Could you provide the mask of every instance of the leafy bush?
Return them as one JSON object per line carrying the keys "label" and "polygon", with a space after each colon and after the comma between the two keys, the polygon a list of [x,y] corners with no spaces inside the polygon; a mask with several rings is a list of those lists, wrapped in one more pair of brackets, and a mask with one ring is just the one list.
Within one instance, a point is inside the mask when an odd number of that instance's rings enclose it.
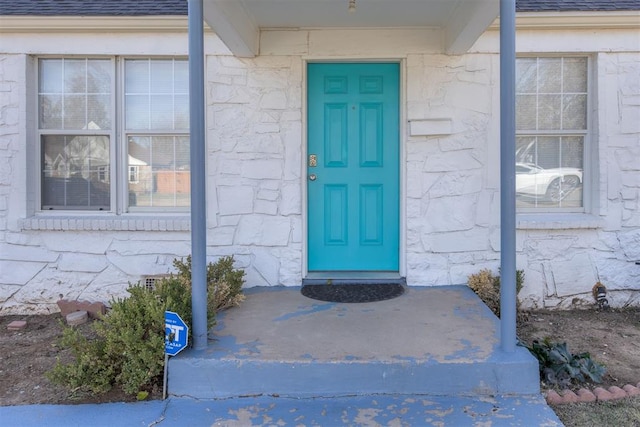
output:
{"label": "leafy bush", "polygon": [[[234,260],[232,256],[221,257],[216,263],[208,263],[207,268],[208,308],[213,312],[239,305],[245,299],[242,293],[245,271],[233,268]],[[187,256],[186,262],[181,260],[174,260],[174,266],[178,271],[177,278],[185,284],[191,290],[191,273],[192,265],[191,256]]]}
{"label": "leafy bush", "polygon": [[[500,276],[494,276],[492,272],[488,269],[484,269],[479,272],[468,277],[468,285],[493,312],[500,318]],[[519,293],[523,286],[524,280],[524,270],[516,270],[516,294]],[[519,311],[520,305],[520,301],[516,299],[517,308]]]}
{"label": "leafy bush", "polygon": [[[165,332],[164,315],[165,310],[177,312],[188,325],[192,325],[191,292],[191,260],[189,256],[186,263],[181,260],[173,261],[179,273],[158,281],[154,290],[138,285],[129,288],[129,298],[113,300],[111,311],[100,320],[92,324],[93,333],[88,337],[73,327],[65,327],[60,342],[60,347],[70,349],[74,361],[65,365],[59,360],[47,376],[52,382],[64,385],[71,389],[98,394],[108,391],[113,385],[119,385],[128,394],[145,395],[162,383]],[[237,305],[243,300],[242,287],[244,280],[244,271],[233,269],[233,257],[223,257],[215,263],[209,263],[207,267],[208,309],[208,326],[213,326],[217,310]]]}
{"label": "leafy bush", "polygon": [[109,361],[105,352],[105,341],[101,339],[92,339],[85,337],[77,328],[65,327],[58,344],[62,348],[69,348],[75,363],[62,364],[59,359],[53,369],[45,374],[52,382],[64,385],[71,390],[80,390],[98,394],[103,393],[109,390],[116,375],[114,371],[115,365]]}
{"label": "leafy bush", "polygon": [[605,367],[592,359],[589,353],[572,354],[568,349],[566,343],[553,343],[547,338],[542,341],[534,340],[531,346],[526,348],[539,360],[541,380],[549,384],[565,387],[569,386],[573,382],[577,382],[581,383],[589,381],[600,383],[606,371]]}
{"label": "leafy bush", "polygon": [[113,301],[111,310],[103,319],[92,324],[94,336],[87,339],[79,330],[65,326],[60,344],[61,348],[70,348],[75,361],[65,365],[58,360],[55,366],[47,375],[52,382],[64,385],[71,389],[99,394],[107,391],[116,383],[128,394],[135,394],[142,390],[150,391],[160,382],[163,370],[164,348],[164,304],[155,291],[139,286],[129,288],[130,297]]}

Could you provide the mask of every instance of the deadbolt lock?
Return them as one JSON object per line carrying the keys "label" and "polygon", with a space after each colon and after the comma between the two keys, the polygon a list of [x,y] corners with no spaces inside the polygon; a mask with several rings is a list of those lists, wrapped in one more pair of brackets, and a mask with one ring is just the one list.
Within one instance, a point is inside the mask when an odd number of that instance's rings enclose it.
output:
{"label": "deadbolt lock", "polygon": [[309,161],[308,163],[309,167],[317,167],[317,155],[313,154],[310,154],[309,157]]}

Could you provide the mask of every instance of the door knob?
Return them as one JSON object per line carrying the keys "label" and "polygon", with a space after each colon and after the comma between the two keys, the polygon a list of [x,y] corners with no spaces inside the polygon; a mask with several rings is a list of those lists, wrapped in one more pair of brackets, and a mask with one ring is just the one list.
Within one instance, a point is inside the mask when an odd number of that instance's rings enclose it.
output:
{"label": "door knob", "polygon": [[309,176],[309,180],[311,181],[315,181],[317,178],[316,174],[310,174]]}

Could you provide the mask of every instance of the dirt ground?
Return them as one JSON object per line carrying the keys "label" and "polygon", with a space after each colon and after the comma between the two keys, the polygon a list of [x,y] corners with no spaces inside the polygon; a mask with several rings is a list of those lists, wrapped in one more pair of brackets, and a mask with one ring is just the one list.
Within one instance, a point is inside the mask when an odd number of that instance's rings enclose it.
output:
{"label": "dirt ground", "polygon": [[[54,366],[57,357],[68,357],[56,344],[62,330],[60,314],[37,316],[0,316],[0,402],[0,406],[14,405],[55,403],[72,404],[135,400],[117,389],[100,396],[90,396],[67,390],[50,382],[44,374]],[[607,370],[603,385],[607,387],[614,385],[637,384],[640,380],[640,308],[631,308],[623,310],[598,311],[594,309],[563,311],[538,311],[530,313],[527,320],[518,324],[518,334],[522,341],[529,345],[533,339],[542,339],[548,336],[554,341],[567,342],[569,350],[574,353],[589,352],[593,358],[606,366]],[[7,331],[7,325],[14,320],[27,320],[28,327],[21,331]],[[160,398],[159,392],[150,397]],[[89,328],[88,323],[81,328]]]}
{"label": "dirt ground", "polygon": [[592,358],[606,367],[606,373],[601,385],[590,385],[607,387],[614,386],[622,387],[627,384],[637,385],[640,380],[640,307],[621,309],[612,309],[601,311],[593,309],[586,309],[563,311],[536,311],[530,313],[527,320],[518,325],[518,337],[529,346],[534,339],[541,340],[548,336],[554,342],[566,342],[570,352],[576,354],[588,352]]}

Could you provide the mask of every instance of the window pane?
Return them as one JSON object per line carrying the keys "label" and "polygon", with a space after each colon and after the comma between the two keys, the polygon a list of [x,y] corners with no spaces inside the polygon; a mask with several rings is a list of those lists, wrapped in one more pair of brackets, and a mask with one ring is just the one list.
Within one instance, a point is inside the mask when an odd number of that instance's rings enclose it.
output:
{"label": "window pane", "polygon": [[542,130],[556,130],[561,129],[561,95],[538,95],[538,125],[537,129]]}
{"label": "window pane", "polygon": [[39,64],[39,129],[68,129],[72,130],[95,129],[111,129],[111,94],[112,68],[110,60],[87,59],[40,59]]}
{"label": "window pane", "polygon": [[516,137],[516,163],[531,163],[535,164],[536,160],[536,138],[532,136],[530,137]]}
{"label": "window pane", "polygon": [[149,93],[149,60],[127,60],[125,63],[125,89],[127,93],[134,94],[145,94]]}
{"label": "window pane", "polygon": [[176,145],[175,149],[176,155],[176,168],[179,170],[190,170],[190,140],[188,136],[177,136],[176,139]]}
{"label": "window pane", "polygon": [[127,129],[149,129],[149,97],[146,95],[125,95],[125,125]]}
{"label": "window pane", "polygon": [[536,93],[537,75],[537,62],[536,58],[519,58],[516,63],[516,93]]}
{"label": "window pane", "polygon": [[587,95],[564,95],[563,100],[563,110],[562,114],[563,124],[563,129],[574,130],[586,129],[587,123]]}
{"label": "window pane", "polygon": [[174,85],[175,89],[175,93],[180,94],[189,94],[189,68],[187,60],[175,60],[174,63],[175,80]]}
{"label": "window pane", "polygon": [[40,93],[53,94],[61,94],[63,81],[62,74],[62,60],[56,59],[42,59],[39,63],[39,83]]}
{"label": "window pane", "polygon": [[87,129],[88,125],[85,114],[86,114],[86,95],[66,95],[64,98],[64,116],[63,129]]}
{"label": "window pane", "polygon": [[126,60],[125,77],[126,120],[125,127],[130,130],[150,129],[163,130],[188,129],[188,62],[184,60],[159,60],[148,59],[144,60]]}
{"label": "window pane", "polygon": [[81,94],[86,93],[87,89],[86,80],[86,60],[83,59],[79,60],[72,60],[66,59],[63,64],[64,68],[64,92],[66,93]]}
{"label": "window pane", "polygon": [[536,165],[544,169],[556,168],[559,167],[560,157],[559,145],[560,141],[560,137],[551,136],[537,137],[536,157],[535,161]]}
{"label": "window pane", "polygon": [[111,70],[111,62],[108,60],[90,60],[87,64],[87,92],[93,94],[99,94],[108,95],[111,91],[111,80],[110,76]]}
{"label": "window pane", "polygon": [[109,138],[105,136],[88,136],[50,135],[42,137],[42,209],[71,209],[102,210],[110,208],[110,169]]}
{"label": "window pane", "polygon": [[[131,207],[188,207],[190,203],[189,137],[185,136],[129,136],[128,143],[129,154],[128,159],[129,181],[129,202]],[[137,181],[132,180],[133,176],[137,176]]]}
{"label": "window pane", "polygon": [[538,62],[538,93],[560,93],[562,90],[562,58],[540,58]]}
{"label": "window pane", "polygon": [[583,206],[583,162],[584,140],[582,136],[546,136],[542,137],[530,136],[519,136],[516,140],[516,203],[518,208],[530,208],[534,207],[551,208],[579,208]]}
{"label": "window pane", "polygon": [[169,60],[153,60],[151,63],[150,74],[151,72],[150,81],[150,89],[151,93],[161,94],[162,93],[172,93],[174,88],[173,81],[173,61]]}
{"label": "window pane", "polygon": [[173,97],[170,95],[151,95],[151,129],[174,129],[173,122],[174,115],[173,112]]}
{"label": "window pane", "polygon": [[189,99],[188,95],[177,95],[174,100],[175,112],[175,130],[188,130],[190,126],[189,120]]}
{"label": "window pane", "polygon": [[62,103],[63,97],[60,95],[39,95],[39,127],[42,129],[62,129]]}
{"label": "window pane", "polygon": [[587,75],[588,71],[587,64],[587,58],[564,58],[563,74],[564,93],[587,93]]}
{"label": "window pane", "polygon": [[580,136],[570,136],[566,137],[562,137],[561,142],[562,161],[561,164],[562,167],[569,167],[583,169],[584,138]]}
{"label": "window pane", "polygon": [[87,115],[88,129],[111,129],[109,110],[110,106],[110,95],[89,95],[87,98]]}
{"label": "window pane", "polygon": [[[588,128],[587,114],[588,108],[587,80],[588,76],[588,58],[570,58],[518,58],[516,70],[519,93],[516,100],[516,121],[518,134],[516,140],[516,182],[517,204],[518,208],[583,208],[583,187],[584,147],[585,135]],[[566,131],[576,132],[576,135],[565,135]],[[525,135],[529,131],[537,131],[535,135]],[[535,74],[535,85],[530,81]]]}
{"label": "window pane", "polygon": [[516,116],[517,118],[516,123],[517,129],[533,130],[537,128],[537,112],[536,95],[516,95]]}

